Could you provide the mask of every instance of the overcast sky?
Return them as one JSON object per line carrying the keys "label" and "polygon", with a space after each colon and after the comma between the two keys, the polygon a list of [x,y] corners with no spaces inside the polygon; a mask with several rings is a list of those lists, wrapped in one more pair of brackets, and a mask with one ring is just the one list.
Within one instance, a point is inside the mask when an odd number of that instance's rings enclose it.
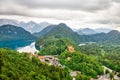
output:
{"label": "overcast sky", "polygon": [[37,22],[41,22],[46,21],[52,23],[58,23],[63,22],[70,26],[70,27],[75,28],[81,28],[85,27],[96,28],[101,27],[115,28],[119,29],[120,25],[120,0],[0,0],[0,18],[4,18],[15,19],[22,21],[28,21],[32,20]]}

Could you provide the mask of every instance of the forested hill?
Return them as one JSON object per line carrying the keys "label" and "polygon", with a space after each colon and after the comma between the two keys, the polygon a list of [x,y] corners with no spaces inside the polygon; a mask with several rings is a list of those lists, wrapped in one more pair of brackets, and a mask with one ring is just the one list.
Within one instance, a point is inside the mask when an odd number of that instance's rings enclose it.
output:
{"label": "forested hill", "polygon": [[67,38],[72,40],[77,43],[81,42],[80,41],[80,37],[77,33],[72,31],[73,30],[69,28],[66,24],[62,23],[61,23],[57,25],[51,25],[47,27],[40,32],[38,33],[34,33],[34,37],[35,36],[39,37],[37,38],[41,37],[39,38],[49,36],[54,36],[56,38]]}
{"label": "forested hill", "polygon": [[33,35],[29,32],[20,27],[12,25],[2,25],[4,26],[0,26],[0,38],[1,36],[0,41],[4,41],[17,40],[30,39],[34,39]]}
{"label": "forested hill", "polygon": [[30,32],[29,32],[20,27],[12,25],[2,25],[4,26],[0,26],[0,47],[6,47],[10,48],[15,49],[18,47],[20,47],[25,46],[29,44],[36,39],[35,38]]}
{"label": "forested hill", "polygon": [[117,30],[113,30],[108,33],[102,33],[91,35],[82,35],[83,38],[84,36],[84,40],[80,41],[83,42],[96,42],[104,44],[116,45],[120,45],[120,32],[117,31]]}
{"label": "forested hill", "polygon": [[60,39],[56,38],[52,36],[53,37],[50,36],[48,37],[47,37],[37,40],[35,45],[36,47],[37,49],[38,47],[38,51],[40,48],[40,53],[39,51],[40,55],[60,55],[61,53],[62,52],[66,50],[68,46],[75,46],[75,44],[73,43],[74,42],[69,39],[61,39],[63,38]]}

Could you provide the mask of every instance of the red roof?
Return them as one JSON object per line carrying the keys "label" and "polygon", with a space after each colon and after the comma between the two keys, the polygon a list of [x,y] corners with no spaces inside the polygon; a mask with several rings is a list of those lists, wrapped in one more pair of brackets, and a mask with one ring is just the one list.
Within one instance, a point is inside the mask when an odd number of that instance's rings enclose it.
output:
{"label": "red roof", "polygon": [[40,61],[42,59],[44,59],[44,56],[39,56]]}

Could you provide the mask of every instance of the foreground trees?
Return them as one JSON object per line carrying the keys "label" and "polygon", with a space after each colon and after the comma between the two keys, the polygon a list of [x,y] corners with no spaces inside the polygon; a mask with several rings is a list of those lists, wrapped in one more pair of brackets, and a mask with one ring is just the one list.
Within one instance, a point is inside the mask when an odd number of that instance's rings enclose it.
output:
{"label": "foreground trees", "polygon": [[65,51],[62,53],[61,54],[59,58],[60,58],[60,62],[64,65],[68,67],[73,70],[78,71],[79,71],[83,74],[89,77],[96,78],[97,78],[97,75],[102,75],[103,73],[103,69],[100,63],[94,58],[86,55],[80,52],[72,52],[72,53],[66,50],[67,51]]}
{"label": "foreground trees", "polygon": [[30,55],[26,53],[19,53],[16,51],[15,51],[8,49],[0,49],[0,60],[2,60],[3,64],[2,66],[0,63],[1,69],[0,80],[72,80],[72,79],[68,71],[63,69],[62,68],[48,65],[49,64],[41,63],[40,60],[36,57],[32,57],[30,60]]}

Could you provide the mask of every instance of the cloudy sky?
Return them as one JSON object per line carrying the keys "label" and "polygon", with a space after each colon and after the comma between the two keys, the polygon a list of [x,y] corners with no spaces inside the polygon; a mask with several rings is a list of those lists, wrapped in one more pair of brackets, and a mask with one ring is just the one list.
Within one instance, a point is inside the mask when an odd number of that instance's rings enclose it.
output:
{"label": "cloudy sky", "polygon": [[37,22],[41,22],[46,21],[52,23],[58,23],[63,22],[70,26],[70,27],[78,29],[77,28],[89,27],[92,28],[104,27],[120,29],[120,0],[0,0],[0,18],[4,18],[15,19],[22,21],[28,21],[32,20]]}

